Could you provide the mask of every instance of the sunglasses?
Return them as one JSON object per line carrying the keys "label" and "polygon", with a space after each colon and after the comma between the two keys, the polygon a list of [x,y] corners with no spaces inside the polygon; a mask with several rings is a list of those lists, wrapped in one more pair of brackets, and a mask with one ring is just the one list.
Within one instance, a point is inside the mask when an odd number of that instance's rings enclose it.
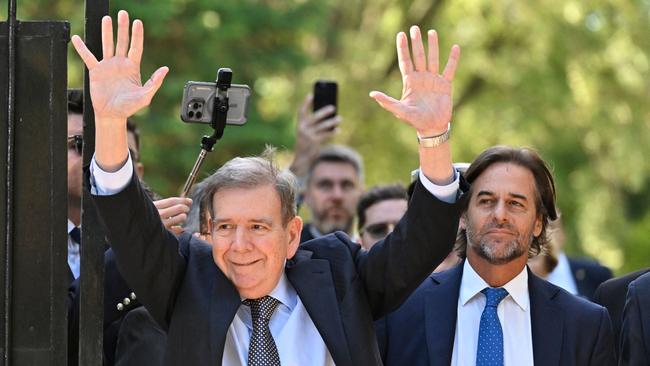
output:
{"label": "sunglasses", "polygon": [[382,238],[386,236],[394,230],[395,224],[386,222],[381,222],[366,226],[366,227],[361,230],[361,234],[366,233],[374,238]]}
{"label": "sunglasses", "polygon": [[67,137],[68,150],[69,149],[74,149],[77,154],[82,155],[83,145],[83,136],[81,135],[72,135]]}

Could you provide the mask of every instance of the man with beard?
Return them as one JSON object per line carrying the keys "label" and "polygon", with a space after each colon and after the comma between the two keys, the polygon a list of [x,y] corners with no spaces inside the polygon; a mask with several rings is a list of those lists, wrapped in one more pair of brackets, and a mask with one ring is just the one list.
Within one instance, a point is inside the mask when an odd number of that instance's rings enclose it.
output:
{"label": "man with beard", "polygon": [[350,235],[352,231],[355,209],[362,191],[363,171],[362,160],[358,153],[349,147],[338,145],[332,145],[324,147],[311,163],[308,172],[306,189],[304,193],[305,202],[310,209],[312,222],[305,224],[301,233],[301,243],[336,231],[342,231]]}
{"label": "man with beard", "polygon": [[499,146],[484,151],[467,170],[464,177],[471,186],[463,203],[457,249],[464,262],[452,269],[430,275],[402,306],[376,324],[382,358],[387,365],[615,365],[613,337],[609,316],[604,308],[577,297],[535,276],[526,266],[528,258],[537,254],[547,245],[546,230],[550,220],[556,219],[554,182],[550,171],[537,153],[530,149]]}

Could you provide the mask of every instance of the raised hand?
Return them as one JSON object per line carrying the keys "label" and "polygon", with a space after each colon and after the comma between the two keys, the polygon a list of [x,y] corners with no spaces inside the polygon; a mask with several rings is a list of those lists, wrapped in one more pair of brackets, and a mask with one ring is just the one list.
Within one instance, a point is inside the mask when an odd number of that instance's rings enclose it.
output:
{"label": "raised hand", "polygon": [[178,235],[184,231],[180,225],[184,223],[190,210],[192,204],[192,200],[188,198],[174,197],[162,199],[153,202],[158,211],[164,226],[175,234]]}
{"label": "raised hand", "polygon": [[310,163],[316,156],[324,141],[330,138],[338,132],[338,126],[343,119],[338,115],[330,116],[335,110],[335,106],[326,106],[312,113],[313,94],[309,94],[305,99],[298,113],[298,118],[296,132],[296,142],[294,154],[294,159],[289,169],[298,177],[304,177],[307,173]]}
{"label": "raised hand", "polygon": [[439,74],[438,40],[436,32],[432,30],[428,31],[428,53],[426,57],[421,33],[419,27],[413,25],[410,30],[413,57],[411,58],[406,34],[402,32],[398,33],[396,41],[399,67],[402,75],[403,86],[402,95],[399,100],[377,91],[372,91],[370,94],[383,108],[392,113],[398,118],[414,127],[421,136],[430,136],[439,135],[446,131],[451,120],[453,104],[452,99],[452,83],[460,55],[460,46],[454,45],[451,49],[449,59],[443,73]]}
{"label": "raised hand", "polygon": [[72,37],[72,42],[77,52],[89,70],[90,92],[95,113],[96,119],[115,119],[124,120],[149,104],[154,95],[162,84],[164,78],[168,71],[168,67],[162,67],[155,71],[147,82],[143,86],[141,82],[140,66],[143,49],[144,28],[141,20],[133,21],[131,41],[129,46],[129,17],[126,11],[120,10],[117,17],[118,26],[117,35],[117,43],[114,48],[112,19],[108,16],[102,18],[102,41],[103,57],[101,61],[97,60],[81,39],[76,35]]}

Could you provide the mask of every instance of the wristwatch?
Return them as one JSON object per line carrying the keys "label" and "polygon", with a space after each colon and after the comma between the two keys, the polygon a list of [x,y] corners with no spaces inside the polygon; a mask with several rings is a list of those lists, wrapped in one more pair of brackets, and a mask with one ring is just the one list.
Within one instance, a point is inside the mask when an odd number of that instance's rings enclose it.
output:
{"label": "wristwatch", "polygon": [[450,124],[448,124],[447,130],[443,133],[439,135],[425,137],[421,137],[418,133],[417,136],[417,140],[420,146],[426,148],[432,148],[436,147],[450,139]]}

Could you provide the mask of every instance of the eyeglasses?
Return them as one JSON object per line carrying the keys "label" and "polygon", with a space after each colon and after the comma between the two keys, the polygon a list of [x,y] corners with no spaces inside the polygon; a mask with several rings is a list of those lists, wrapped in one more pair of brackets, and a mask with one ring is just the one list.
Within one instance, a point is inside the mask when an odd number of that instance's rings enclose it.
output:
{"label": "eyeglasses", "polygon": [[83,145],[83,136],[81,135],[72,135],[67,137],[68,150],[69,149],[73,149],[75,150],[77,154],[82,155]]}
{"label": "eyeglasses", "polygon": [[374,238],[382,238],[386,236],[394,230],[395,224],[387,222],[381,222],[366,226],[366,227],[361,230],[361,234],[366,233]]}

